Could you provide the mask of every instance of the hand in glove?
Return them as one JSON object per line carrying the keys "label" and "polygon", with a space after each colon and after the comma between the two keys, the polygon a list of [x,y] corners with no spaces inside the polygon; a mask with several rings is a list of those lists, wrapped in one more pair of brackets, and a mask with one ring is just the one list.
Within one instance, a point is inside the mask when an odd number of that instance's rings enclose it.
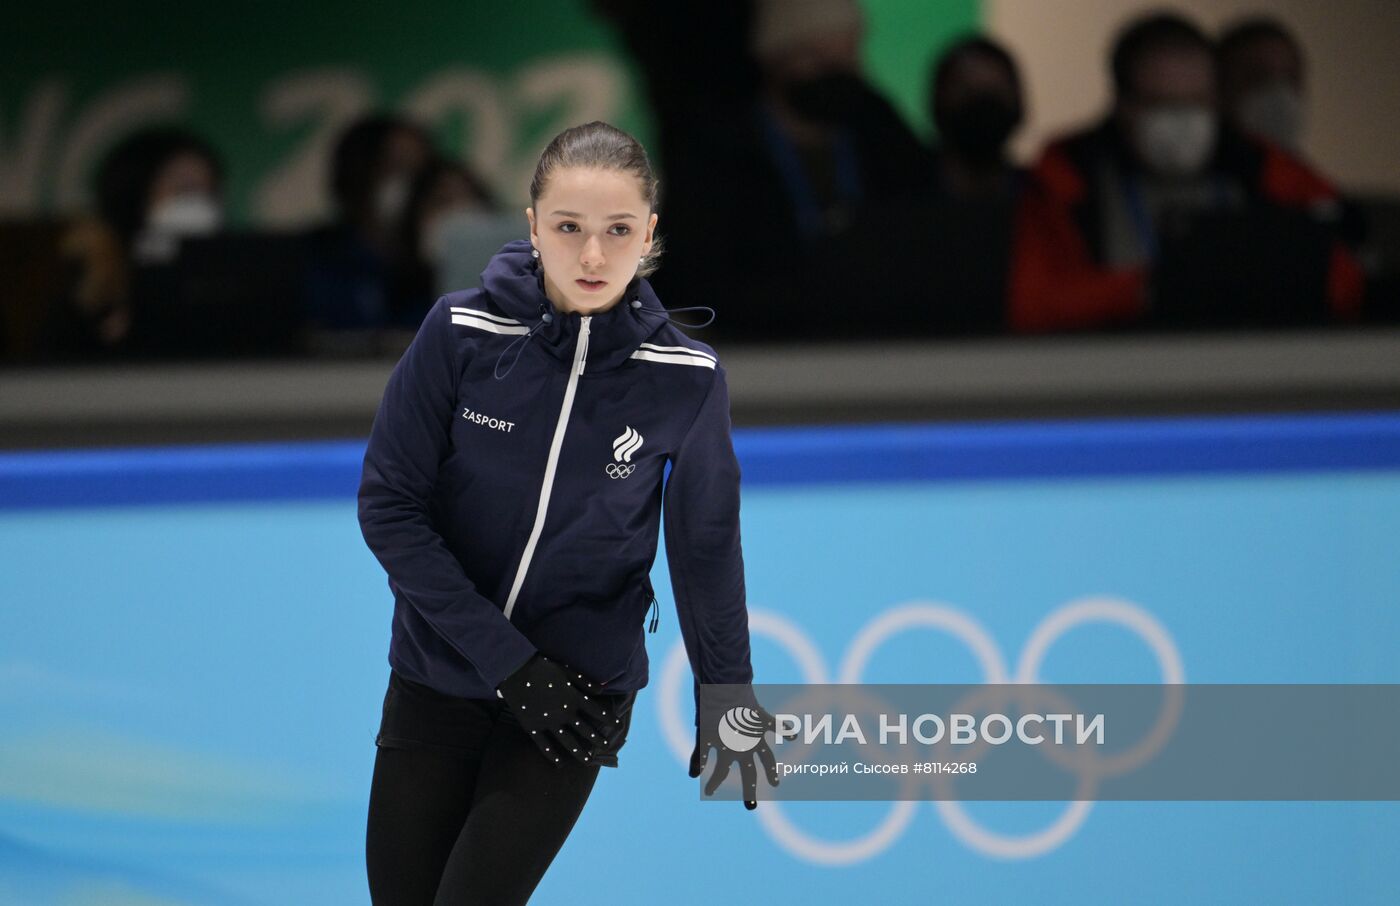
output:
{"label": "hand in glove", "polygon": [[566,665],[536,653],[529,661],[501,683],[497,691],[535,744],[547,758],[557,762],[563,754],[587,764],[595,746],[607,741],[618,728],[619,719],[602,700],[592,697],[597,691],[597,684]]}
{"label": "hand in glove", "polygon": [[689,762],[689,777],[696,778],[703,774],[712,747],[717,753],[715,770],[703,789],[706,796],[712,795],[726,779],[734,765],[738,764],[746,809],[753,810],[757,807],[756,787],[757,777],[755,761],[761,761],[770,786],[777,786],[779,782],[776,761],[766,738],[767,732],[776,730],[776,721],[773,715],[760,706],[750,691],[741,697],[747,702],[726,708],[706,707],[696,731],[696,744]]}

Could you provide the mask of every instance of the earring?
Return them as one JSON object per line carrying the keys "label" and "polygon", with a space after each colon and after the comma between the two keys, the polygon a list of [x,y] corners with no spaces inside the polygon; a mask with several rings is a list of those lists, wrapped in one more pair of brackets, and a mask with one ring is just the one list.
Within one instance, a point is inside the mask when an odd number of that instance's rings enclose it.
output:
{"label": "earring", "polygon": [[536,248],[532,248],[532,257],[536,259],[540,258],[540,251]]}

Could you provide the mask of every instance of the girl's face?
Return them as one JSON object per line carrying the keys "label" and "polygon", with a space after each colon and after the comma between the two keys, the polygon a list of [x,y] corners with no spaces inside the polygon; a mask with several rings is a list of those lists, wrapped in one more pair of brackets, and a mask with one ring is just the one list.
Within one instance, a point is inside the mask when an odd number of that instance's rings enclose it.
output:
{"label": "girl's face", "polygon": [[539,251],[547,296],[558,309],[588,315],[605,311],[617,303],[637,271],[641,259],[651,248],[657,218],[642,195],[640,179],[629,173],[593,168],[569,167],[556,169],[547,182],[545,191],[533,207],[526,209],[532,243]]}

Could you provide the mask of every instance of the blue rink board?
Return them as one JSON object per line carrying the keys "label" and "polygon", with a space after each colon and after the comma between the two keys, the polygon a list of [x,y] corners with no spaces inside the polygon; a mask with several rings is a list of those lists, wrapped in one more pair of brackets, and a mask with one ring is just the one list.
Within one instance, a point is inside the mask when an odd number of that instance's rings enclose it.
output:
{"label": "blue rink board", "polygon": [[[0,454],[0,904],[364,904],[363,819],[385,680],[390,601],[382,572],[359,536],[354,500],[362,442]],[[853,637],[895,607],[915,601],[949,606],[984,628],[1012,666],[1033,630],[1066,603],[1106,595],[1147,613],[1165,631],[1191,682],[1400,682],[1400,415],[1355,414],[738,431],[736,442],[744,468],[744,543],[754,622],[787,625],[786,640],[755,630],[754,661],[759,682],[804,682],[789,647],[805,639],[833,676]],[[855,861],[837,862],[891,813],[891,803],[800,803],[782,807],[793,830],[779,832],[736,803],[703,802],[664,732],[668,720],[690,721],[684,695],[663,696],[663,668],[680,645],[663,559],[653,571],[663,608],[659,633],[647,637],[653,670],[618,770],[605,770],[582,818],[537,893],[535,903],[709,904],[741,896],[782,903],[1072,902],[1395,903],[1400,889],[1398,803],[1100,803],[1034,857],[1006,857],[921,802],[906,824]],[[1158,669],[1142,637],[1117,625],[1083,624],[1052,646],[1040,676],[1058,682],[1152,682]],[[953,638],[922,629],[886,641],[862,682],[966,682],[980,679],[973,656]],[[996,844],[1054,828],[1062,804],[976,804],[966,809]]]}

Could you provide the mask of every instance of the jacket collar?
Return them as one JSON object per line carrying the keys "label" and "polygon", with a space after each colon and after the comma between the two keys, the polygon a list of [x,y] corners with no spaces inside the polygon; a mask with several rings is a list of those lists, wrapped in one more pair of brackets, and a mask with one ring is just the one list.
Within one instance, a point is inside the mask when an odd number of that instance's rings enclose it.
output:
{"label": "jacket collar", "polygon": [[[578,338],[582,329],[582,316],[576,312],[563,312],[556,309],[545,294],[542,272],[527,240],[515,240],[504,246],[492,259],[482,274],[482,287],[505,315],[521,322],[532,332],[521,341],[536,343],[564,366],[572,362]],[[590,316],[585,373],[614,369],[624,364],[640,345],[666,322],[666,312],[648,282],[639,276],[629,283],[618,303],[603,313]]]}

